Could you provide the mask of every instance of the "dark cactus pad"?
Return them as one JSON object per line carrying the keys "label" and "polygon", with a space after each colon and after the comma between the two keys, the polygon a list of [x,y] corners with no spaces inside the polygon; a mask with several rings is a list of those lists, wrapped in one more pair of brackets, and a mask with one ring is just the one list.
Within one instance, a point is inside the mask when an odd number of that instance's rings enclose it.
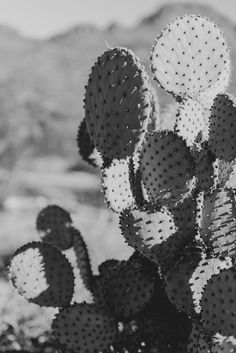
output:
{"label": "dark cactus pad", "polygon": [[218,95],[215,99],[212,108],[210,119],[209,144],[210,149],[214,152],[217,157],[226,161],[230,161],[235,160],[236,156],[236,108],[235,97],[231,96],[224,94],[226,95]]}
{"label": "dark cactus pad", "polygon": [[144,68],[136,57],[130,50],[123,48],[109,49],[100,56],[91,71],[86,89],[85,100],[85,107],[86,121],[89,133],[92,140],[99,152],[111,159],[115,158],[119,159],[129,156],[139,148],[142,143],[149,120],[151,109],[151,97],[148,78]]}
{"label": "dark cactus pad", "polygon": [[91,266],[90,259],[88,251],[87,246],[81,234],[77,229],[71,228],[71,232],[73,239],[73,248],[76,258],[76,262],[77,266],[80,271],[80,274],[82,278],[84,284],[88,290],[91,290],[91,288],[93,277]]}
{"label": "dark cactus pad", "polygon": [[192,180],[194,173],[194,162],[189,149],[183,139],[175,133],[168,131],[157,131],[148,135],[143,146],[140,159],[140,167],[141,177],[150,200],[154,202],[161,199],[181,198],[182,195],[190,190],[192,186]]}
{"label": "dark cactus pad", "polygon": [[203,326],[209,333],[214,334],[219,333],[226,336],[232,336],[236,337],[236,272],[235,268],[222,270],[219,274],[212,276],[205,287],[203,295],[201,300],[202,314]]}
{"label": "dark cactus pad", "polygon": [[95,147],[90,137],[88,132],[85,117],[80,124],[77,136],[77,141],[78,151],[80,155],[83,159],[85,161],[89,164],[94,167],[97,167],[97,163],[94,157],[92,156],[96,153],[95,151]]}
{"label": "dark cactus pad", "polygon": [[55,319],[53,323],[53,331],[56,339],[67,349],[80,353],[92,353],[105,350],[107,348],[115,342],[117,337],[118,331],[117,325],[112,316],[104,312],[92,304],[83,303],[81,304],[75,304],[62,310]]}
{"label": "dark cactus pad", "polygon": [[138,261],[129,261],[123,263],[118,267],[111,271],[106,283],[106,300],[110,309],[117,317],[121,319],[128,318],[144,309],[152,297],[154,293],[154,285],[155,279],[152,273],[147,272],[143,267]]}
{"label": "dark cactus pad", "polygon": [[67,211],[60,207],[56,205],[49,205],[40,211],[37,218],[36,222],[36,226],[41,238],[43,242],[48,243],[56,247],[61,250],[65,250],[71,247],[72,243],[72,237],[70,229],[72,222],[70,215]]}

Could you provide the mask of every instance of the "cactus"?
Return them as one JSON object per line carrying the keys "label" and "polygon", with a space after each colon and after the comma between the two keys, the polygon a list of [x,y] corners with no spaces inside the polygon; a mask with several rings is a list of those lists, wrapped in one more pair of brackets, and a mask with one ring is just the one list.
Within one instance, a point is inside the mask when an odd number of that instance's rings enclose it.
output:
{"label": "cactus", "polygon": [[120,159],[129,156],[138,149],[142,142],[146,131],[151,110],[151,93],[149,88],[150,84],[146,73],[139,61],[130,50],[123,48],[109,49],[102,55],[98,59],[92,69],[86,89],[85,100],[85,110],[87,127],[92,141],[99,151],[107,157]]}
{"label": "cactus", "polygon": [[94,167],[98,166],[100,164],[99,163],[95,157],[96,155],[96,150],[94,145],[89,135],[87,127],[85,118],[84,118],[81,123],[78,130],[77,139],[78,152],[83,159],[85,161],[90,165]]}
{"label": "cactus", "polygon": [[165,90],[176,96],[182,97],[186,95],[194,99],[216,84],[221,77],[223,72],[228,69],[229,55],[228,50],[221,32],[217,26],[206,18],[194,15],[185,15],[174,20],[165,28],[157,39],[152,49],[151,60],[154,77]]}
{"label": "cactus", "polygon": [[174,128],[178,135],[184,138],[187,143],[187,145],[192,146],[200,138],[201,141],[201,136],[204,135],[205,124],[204,117],[204,111],[202,105],[196,101],[190,98],[186,99],[186,97],[180,104],[178,108],[176,121]]}
{"label": "cactus", "polygon": [[[19,249],[13,257],[9,267],[9,274],[12,283],[25,298],[40,305],[52,305],[61,308],[52,326],[53,336],[63,349],[83,353],[109,352],[170,353],[230,353],[236,350],[236,270],[235,266],[236,236],[236,203],[232,176],[236,162],[235,99],[226,92],[231,69],[228,49],[220,29],[207,18],[194,15],[187,15],[174,19],[158,36],[151,52],[151,68],[155,79],[163,89],[172,94],[176,100],[167,114],[160,109],[157,96],[144,68],[138,59],[130,50],[118,47],[109,49],[99,57],[92,68],[86,88],[84,104],[86,117],[81,124],[77,138],[79,151],[87,163],[95,165],[92,155],[96,149],[102,156],[101,177],[106,206],[119,215],[120,229],[125,241],[135,250],[128,260],[107,260],[99,265],[97,274],[93,273],[86,244],[79,230],[75,229],[69,213],[58,206],[52,205],[42,210],[37,219],[37,228],[42,240]],[[78,269],[85,286],[90,292],[94,302],[71,302],[74,288],[73,272]],[[76,262],[70,265],[70,259],[65,257],[62,252],[69,249],[75,250]]]}
{"label": "cactus", "polygon": [[128,158],[126,159],[109,161],[105,163],[102,169],[102,182],[104,193],[105,199],[108,206],[115,212],[120,213],[122,210],[135,204],[135,200],[132,191],[130,177],[131,179],[130,170],[130,159]]}
{"label": "cactus", "polygon": [[62,307],[69,304],[73,294],[74,286],[74,277],[71,265],[62,253],[54,247],[48,244],[44,244],[40,242],[33,242],[26,245],[17,250],[12,259],[9,269],[9,275],[12,282],[19,292],[21,294],[29,301],[42,306]]}
{"label": "cactus", "polygon": [[210,119],[210,127],[209,144],[209,148],[214,152],[217,157],[222,159],[226,161],[230,161],[235,160],[236,156],[236,124],[235,113],[236,111],[235,98],[226,94],[224,95],[217,95],[213,103]]}
{"label": "cactus", "polygon": [[144,143],[140,158],[140,166],[141,178],[145,186],[150,201],[157,202],[158,198],[168,199],[171,198],[180,197],[191,189],[194,169],[194,162],[189,149],[185,141],[176,134],[170,131],[159,131],[148,134]]}
{"label": "cactus", "polygon": [[201,301],[203,326],[208,332],[215,334],[219,333],[226,336],[236,336],[236,324],[235,320],[236,304],[235,296],[236,288],[236,272],[234,266],[230,267],[232,268],[222,270],[219,274],[213,275],[206,285],[204,291]]}
{"label": "cactus", "polygon": [[72,306],[65,308],[58,314],[53,323],[53,328],[54,334],[60,343],[69,349],[78,352],[88,352],[88,353],[104,349],[115,341],[118,333],[118,328],[114,318],[110,315],[102,311],[93,304],[81,303],[83,304],[75,304]]}

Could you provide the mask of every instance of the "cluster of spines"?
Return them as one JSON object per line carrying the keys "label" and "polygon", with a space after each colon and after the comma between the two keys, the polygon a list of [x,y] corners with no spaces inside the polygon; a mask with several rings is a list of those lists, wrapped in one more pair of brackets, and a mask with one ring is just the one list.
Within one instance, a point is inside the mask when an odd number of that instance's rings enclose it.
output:
{"label": "cluster of spines", "polygon": [[[101,168],[102,184],[107,206],[120,215],[120,228],[126,242],[135,249],[134,255],[127,261],[112,261],[103,263],[97,276],[92,274],[86,247],[82,240],[73,235],[71,219],[63,213],[59,218],[63,221],[48,222],[46,226],[37,228],[44,233],[42,240],[51,243],[55,233],[59,235],[55,245],[62,251],[70,244],[79,244],[78,262],[85,285],[93,293],[94,304],[76,304],[62,308],[53,325],[56,337],[65,347],[80,352],[93,352],[100,350],[107,352],[149,352],[154,345],[159,352],[204,353],[231,352],[236,346],[236,270],[235,265],[236,245],[236,217],[235,192],[230,182],[236,157],[236,107],[234,97],[226,93],[230,72],[229,51],[219,28],[205,17],[186,15],[171,22],[156,40],[151,53],[151,67],[155,81],[177,100],[172,110],[173,130],[161,129],[162,121],[155,92],[150,83],[144,68],[130,50],[123,48],[109,49],[99,57],[92,68],[85,94],[85,119],[81,125],[78,136],[78,146],[83,158],[94,165],[91,155],[96,149],[102,154],[103,164]],[[14,266],[10,269],[13,283],[18,286],[17,273],[13,257]],[[78,330],[85,325],[80,341]],[[178,324],[187,328],[182,331],[178,328]],[[62,243],[63,233],[67,245]],[[21,293],[25,294],[25,288],[20,288]],[[122,321],[122,329],[117,325]],[[96,322],[103,324],[103,329]]]}

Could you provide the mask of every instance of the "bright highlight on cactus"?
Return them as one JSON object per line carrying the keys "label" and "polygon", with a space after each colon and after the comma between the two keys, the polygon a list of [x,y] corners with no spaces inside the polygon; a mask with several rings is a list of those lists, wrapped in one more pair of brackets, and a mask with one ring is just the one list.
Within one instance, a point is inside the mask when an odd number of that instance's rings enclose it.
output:
{"label": "bright highlight on cactus", "polygon": [[[96,165],[93,154],[96,149],[102,157],[101,176],[105,202],[110,209],[119,214],[120,229],[126,243],[135,250],[128,260],[107,260],[100,264],[97,273],[93,273],[87,247],[80,231],[74,228],[69,213],[57,205],[48,206],[40,212],[36,223],[42,242],[34,242],[19,249],[13,257],[9,269],[9,275],[13,284],[26,299],[39,305],[60,307],[60,311],[54,321],[52,329],[54,337],[63,350],[84,353],[223,353],[236,353],[236,195],[232,178],[236,162],[236,119],[235,98],[226,92],[230,74],[229,52],[220,29],[209,19],[194,15],[184,15],[173,20],[158,36],[151,52],[151,67],[155,80],[176,99],[167,113],[160,109],[157,95],[140,61],[130,50],[118,47],[109,49],[98,58],[91,70],[85,92],[85,118],[80,125],[77,141],[80,154],[91,165]],[[85,286],[93,299],[93,303],[70,303],[74,290],[74,271],[78,270]],[[76,258],[72,265],[61,252],[68,249],[73,250]]]}
{"label": "bright highlight on cactus", "polygon": [[223,72],[228,69],[229,55],[228,50],[221,32],[216,25],[206,18],[193,15],[186,15],[177,18],[168,25],[157,39],[152,49],[151,60],[154,77],[165,90],[176,96],[183,97],[185,94],[192,98],[197,98],[198,95],[212,87],[221,77]]}
{"label": "bright highlight on cactus", "polygon": [[108,207],[109,207],[114,211],[119,213],[125,208],[133,206],[135,202],[134,196],[132,192],[130,178],[131,178],[130,173],[130,159],[128,158],[126,159],[118,160],[114,159],[110,162],[105,163],[102,169],[102,182],[104,193],[105,199],[107,203]]}

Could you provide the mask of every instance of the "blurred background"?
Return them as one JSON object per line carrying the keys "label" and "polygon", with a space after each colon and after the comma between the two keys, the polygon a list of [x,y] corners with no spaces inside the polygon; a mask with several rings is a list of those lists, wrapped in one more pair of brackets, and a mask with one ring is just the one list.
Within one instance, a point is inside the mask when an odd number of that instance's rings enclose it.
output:
{"label": "blurred background", "polygon": [[[91,65],[108,46],[123,46],[132,49],[149,70],[149,56],[152,44],[160,31],[173,17],[187,13],[200,14],[209,17],[223,29],[231,50],[232,64],[236,61],[236,0],[190,0],[185,2],[161,0],[17,0],[0,0],[0,243],[0,348],[9,343],[9,327],[18,333],[17,341],[13,333],[14,348],[21,349],[19,341],[23,330],[23,335],[39,334],[35,327],[41,331],[45,317],[41,312],[42,323],[38,318],[35,323],[34,306],[25,311],[23,301],[19,303],[6,282],[6,266],[9,258],[16,248],[30,240],[37,240],[35,221],[38,211],[49,203],[57,203],[71,212],[74,222],[78,226],[87,242],[92,259],[92,264],[95,271],[99,262],[109,257],[126,258],[130,252],[124,243],[119,231],[117,217],[105,208],[100,187],[99,172],[87,166],[80,158],[77,152],[76,139],[78,125],[84,116],[83,107],[84,88]],[[170,98],[159,89],[160,102],[163,110]],[[236,73],[233,67],[230,92],[236,94]]]}

